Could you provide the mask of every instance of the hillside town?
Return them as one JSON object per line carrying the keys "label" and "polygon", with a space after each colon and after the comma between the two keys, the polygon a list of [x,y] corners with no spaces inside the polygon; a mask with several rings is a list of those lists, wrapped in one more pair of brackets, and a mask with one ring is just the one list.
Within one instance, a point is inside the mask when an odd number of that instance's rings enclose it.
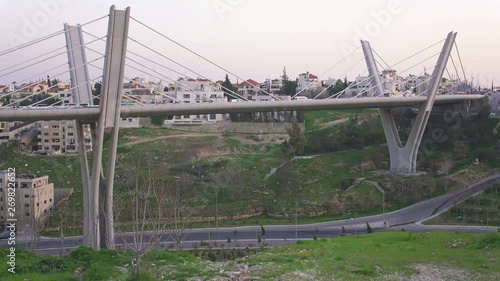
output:
{"label": "hillside town", "polygon": [[[122,106],[139,105],[149,105],[175,103],[235,102],[242,100],[261,102],[280,100],[297,100],[339,98],[370,97],[374,95],[370,77],[358,76],[352,81],[330,78],[323,80],[308,71],[302,73],[294,80],[289,79],[284,68],[283,76],[273,79],[269,78],[262,82],[250,79],[233,83],[226,76],[226,81],[220,80],[215,82],[204,78],[181,77],[172,83],[161,81],[154,82],[138,76],[123,84]],[[63,121],[15,122],[0,122],[0,144],[6,145],[14,143],[21,149],[31,154],[54,154],[77,153],[80,144],[76,137],[75,121]],[[71,93],[72,87],[70,83],[48,78],[47,79],[29,83],[0,85],[0,106],[21,107],[44,107],[61,106],[65,107],[84,106],[97,106],[98,98],[79,104],[75,104]],[[385,96],[414,96],[425,95],[430,78],[430,74],[399,76],[395,70],[382,70],[381,77]],[[214,124],[232,122],[228,114],[167,116],[161,126],[168,127],[180,125]],[[484,92],[498,93],[500,88],[493,86],[489,89],[476,88],[471,84],[455,79],[444,79],[439,88],[439,94],[458,94]],[[124,128],[137,128],[145,126],[149,122],[140,118],[122,118],[120,126]],[[87,151],[92,151],[92,142],[90,126],[85,125],[84,130],[85,142],[84,146]],[[92,84],[93,95],[99,95],[100,83]]]}

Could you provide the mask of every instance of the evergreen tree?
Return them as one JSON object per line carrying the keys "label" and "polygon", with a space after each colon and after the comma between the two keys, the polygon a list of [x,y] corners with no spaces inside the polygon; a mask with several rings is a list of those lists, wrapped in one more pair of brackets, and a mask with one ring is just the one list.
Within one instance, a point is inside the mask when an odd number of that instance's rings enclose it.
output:
{"label": "evergreen tree", "polygon": [[297,82],[295,81],[290,81],[288,76],[286,72],[286,67],[284,67],[283,70],[283,75],[281,76],[282,80],[282,88],[281,93],[284,95],[292,96],[295,95],[297,86]]}
{"label": "evergreen tree", "polygon": [[237,91],[231,82],[228,76],[228,74],[226,74],[225,80],[222,85],[223,87],[222,91],[223,89],[224,94],[228,99],[229,100],[236,99],[231,95],[230,94],[231,92],[235,92]]}
{"label": "evergreen tree", "polygon": [[295,155],[304,153],[304,147],[305,149],[306,139],[304,133],[296,122],[292,122],[292,127],[286,130],[289,136],[289,141],[285,141],[284,144],[287,151],[287,152],[291,153]]}

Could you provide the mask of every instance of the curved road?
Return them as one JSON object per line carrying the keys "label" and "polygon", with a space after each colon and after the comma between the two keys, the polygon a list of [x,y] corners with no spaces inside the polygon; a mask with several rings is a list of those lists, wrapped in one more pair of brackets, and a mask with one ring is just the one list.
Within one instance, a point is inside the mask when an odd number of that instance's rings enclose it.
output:
{"label": "curved road", "polygon": [[[406,208],[388,213],[366,217],[305,225],[265,226],[265,236],[262,235],[260,226],[252,226],[211,229],[203,228],[186,231],[182,243],[182,248],[187,249],[192,248],[194,243],[201,243],[199,241],[224,243],[226,247],[235,247],[258,246],[258,236],[262,236],[262,242],[269,246],[279,246],[296,242],[296,239],[304,240],[312,239],[315,235],[319,238],[328,238],[342,235],[342,226],[346,231],[345,235],[353,235],[366,232],[366,221],[376,231],[403,229],[413,231],[448,231],[479,232],[496,231],[497,227],[471,226],[438,226],[422,225],[421,222],[432,218],[444,212],[473,195],[483,192],[486,186],[491,183],[500,181],[500,173],[481,181],[464,189],[415,204]],[[59,254],[62,248],[66,252],[81,245],[82,237],[67,237],[62,242],[60,238],[49,238],[43,237],[37,243],[37,252],[44,254]],[[126,243],[133,245],[133,235],[129,233],[117,234],[116,242],[118,247],[125,247]],[[24,235],[20,232],[16,238],[16,247],[21,248],[26,247]],[[173,239],[169,234],[165,234],[162,239],[162,244],[173,245]],[[8,248],[7,240],[3,239],[0,243],[0,247]],[[229,237],[233,240],[231,244],[227,243]],[[236,229],[237,235],[233,235]],[[28,248],[30,243],[28,238]]]}

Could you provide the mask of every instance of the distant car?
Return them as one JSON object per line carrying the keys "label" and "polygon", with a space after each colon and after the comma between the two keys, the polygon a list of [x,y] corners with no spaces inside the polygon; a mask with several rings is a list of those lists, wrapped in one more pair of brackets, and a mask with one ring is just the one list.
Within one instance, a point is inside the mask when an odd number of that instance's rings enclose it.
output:
{"label": "distant car", "polygon": [[295,100],[308,100],[308,98],[306,97],[300,96],[298,96],[293,99]]}

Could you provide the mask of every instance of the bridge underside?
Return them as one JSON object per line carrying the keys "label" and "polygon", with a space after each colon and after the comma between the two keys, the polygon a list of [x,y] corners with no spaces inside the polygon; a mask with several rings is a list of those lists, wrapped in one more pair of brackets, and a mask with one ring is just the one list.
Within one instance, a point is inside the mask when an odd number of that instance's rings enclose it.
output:
{"label": "bridge underside", "polygon": [[[188,104],[169,104],[145,106],[125,106],[121,108],[120,118],[183,115],[235,113],[252,112],[288,111],[330,110],[339,109],[374,108],[389,108],[418,106],[426,101],[427,97],[397,97],[342,99],[290,101],[247,102],[231,103],[210,103]],[[87,122],[93,122],[97,121],[100,115],[100,109],[97,107],[81,107],[77,108],[8,109],[0,109],[0,121],[39,121],[62,120],[81,120]],[[485,97],[481,95],[445,95],[443,96],[437,96],[435,100],[435,104],[448,104],[470,102],[477,102]]]}

